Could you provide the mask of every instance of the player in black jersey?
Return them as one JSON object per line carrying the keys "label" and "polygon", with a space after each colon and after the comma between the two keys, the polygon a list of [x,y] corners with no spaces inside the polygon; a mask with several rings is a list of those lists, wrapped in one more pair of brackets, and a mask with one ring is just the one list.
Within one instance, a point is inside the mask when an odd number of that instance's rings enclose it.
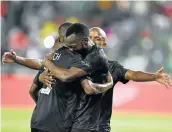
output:
{"label": "player in black jersey", "polygon": [[[156,81],[166,86],[166,87],[170,85],[170,80],[169,75],[163,72],[163,69],[159,69],[156,73],[152,74],[151,73],[147,73],[140,71],[134,71],[127,69],[126,69],[120,64],[116,61],[109,61],[109,71],[110,71],[113,78],[114,84],[114,85],[119,81],[125,84],[130,80],[132,80],[138,82],[152,81]],[[109,89],[104,95],[102,99],[102,103],[101,114],[99,121],[100,120],[99,132],[110,132],[110,121],[112,110],[112,109],[113,89]],[[96,44],[97,44],[103,48],[107,47],[106,46],[106,34],[101,28],[97,27],[94,27],[90,29],[90,39]]]}
{"label": "player in black jersey", "polygon": [[[16,63],[18,63],[27,67],[34,69],[39,69],[39,71],[38,73],[34,79],[34,80],[29,91],[30,94],[33,100],[36,102],[38,98],[38,92],[43,86],[44,83],[45,85],[50,87],[53,81],[54,81],[53,76],[48,70],[47,68],[46,71],[42,65],[42,64],[41,60],[33,59],[28,59],[17,56],[16,57]],[[50,53],[54,53],[56,49],[57,49],[63,46],[64,39],[67,28],[73,23],[66,22],[64,23],[63,24],[59,26],[58,31],[59,36],[55,38],[55,44],[53,46],[51,51],[50,52]],[[40,77],[44,77],[44,79],[42,78]],[[41,80],[43,81],[38,81]],[[40,76],[41,75],[43,76]]]}

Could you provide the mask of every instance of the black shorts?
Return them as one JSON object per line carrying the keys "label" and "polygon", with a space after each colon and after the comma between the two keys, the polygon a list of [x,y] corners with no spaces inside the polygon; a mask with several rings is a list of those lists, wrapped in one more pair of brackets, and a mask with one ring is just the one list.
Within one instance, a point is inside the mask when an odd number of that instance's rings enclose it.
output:
{"label": "black shorts", "polygon": [[31,128],[31,132],[48,132],[50,131],[38,130],[40,129]]}
{"label": "black shorts", "polygon": [[71,132],[97,132],[99,131],[95,131],[84,129],[79,129],[73,128],[72,127]]}

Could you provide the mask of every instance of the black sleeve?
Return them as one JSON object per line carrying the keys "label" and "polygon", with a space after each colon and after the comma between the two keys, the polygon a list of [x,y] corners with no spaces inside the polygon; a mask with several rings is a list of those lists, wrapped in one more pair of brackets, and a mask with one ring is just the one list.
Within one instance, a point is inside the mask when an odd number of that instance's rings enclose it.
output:
{"label": "black sleeve", "polygon": [[102,52],[95,54],[94,56],[90,56],[92,57],[88,60],[85,61],[88,61],[90,64],[89,70],[88,68],[87,71],[90,75],[91,74],[96,71],[100,71],[101,69],[101,72],[106,73],[108,73],[108,61],[106,56],[104,52],[105,51],[100,51]]}
{"label": "black sleeve", "polygon": [[75,67],[81,69],[87,73],[89,72],[87,72],[90,67],[90,64],[89,64],[85,61],[80,58],[82,57],[76,57],[72,59],[72,67]]}
{"label": "black sleeve", "polygon": [[83,60],[81,58],[79,59],[74,58],[76,59],[73,61],[73,65],[71,66],[79,68],[85,71],[89,75],[99,70],[102,70],[103,69],[107,74],[108,70],[108,61],[106,56],[104,52],[105,51],[100,51],[100,52],[93,54],[92,54]]}
{"label": "black sleeve", "polygon": [[129,69],[126,69],[116,61],[110,61],[109,64],[109,70],[113,78],[114,82],[119,81],[123,83],[124,84],[125,84],[130,80],[125,79],[125,75],[128,70]]}
{"label": "black sleeve", "polygon": [[43,87],[43,83],[39,81],[39,76],[43,71],[44,70],[39,70],[39,71],[35,77],[33,83],[34,83],[40,88],[42,88]]}

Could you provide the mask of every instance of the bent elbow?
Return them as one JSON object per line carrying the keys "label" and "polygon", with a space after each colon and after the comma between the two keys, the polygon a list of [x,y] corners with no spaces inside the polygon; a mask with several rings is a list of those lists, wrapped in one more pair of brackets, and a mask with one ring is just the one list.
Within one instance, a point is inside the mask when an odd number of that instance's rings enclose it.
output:
{"label": "bent elbow", "polygon": [[84,90],[87,95],[93,95],[94,94],[94,90],[90,89],[86,89],[88,90]]}
{"label": "bent elbow", "polygon": [[69,82],[70,80],[71,79],[67,76],[63,75],[64,76],[61,76],[60,80],[63,82]]}
{"label": "bent elbow", "polygon": [[34,95],[34,90],[30,89],[29,92],[29,93],[31,96]]}
{"label": "bent elbow", "polygon": [[112,81],[110,84],[110,88],[113,88],[113,84],[114,85]]}
{"label": "bent elbow", "polygon": [[72,81],[72,77],[70,75],[66,74],[65,74],[63,75],[62,75],[60,80],[63,82],[71,82]]}

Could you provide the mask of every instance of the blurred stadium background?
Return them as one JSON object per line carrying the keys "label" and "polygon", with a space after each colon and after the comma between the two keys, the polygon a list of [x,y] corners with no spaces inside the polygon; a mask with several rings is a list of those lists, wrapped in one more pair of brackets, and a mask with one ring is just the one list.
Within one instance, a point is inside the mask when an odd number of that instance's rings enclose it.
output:
{"label": "blurred stadium background", "polygon": [[[90,27],[97,26],[103,28],[106,32],[108,36],[107,47],[105,51],[109,59],[113,60],[117,60],[127,68],[135,70],[142,70],[150,72],[154,72],[162,66],[166,69],[164,70],[172,75],[172,2],[165,2],[161,1],[155,2],[133,2],[101,1],[89,2],[85,1],[81,2],[67,1],[46,2],[40,1],[31,2],[13,1],[1,1],[1,56],[6,51],[13,49],[18,55],[26,57],[38,58],[42,59],[49,50],[44,47],[43,42],[46,36],[56,33],[58,26],[65,21],[86,23]],[[154,82],[150,83],[137,83],[131,82],[125,86],[119,83],[115,86],[113,106],[113,112],[111,124],[113,132],[172,132],[172,89],[167,90],[165,87]],[[29,124],[34,104],[29,96],[28,91],[34,76],[38,72],[15,64],[8,64],[1,67],[1,105],[2,115],[1,126],[2,132],[29,132]]]}

